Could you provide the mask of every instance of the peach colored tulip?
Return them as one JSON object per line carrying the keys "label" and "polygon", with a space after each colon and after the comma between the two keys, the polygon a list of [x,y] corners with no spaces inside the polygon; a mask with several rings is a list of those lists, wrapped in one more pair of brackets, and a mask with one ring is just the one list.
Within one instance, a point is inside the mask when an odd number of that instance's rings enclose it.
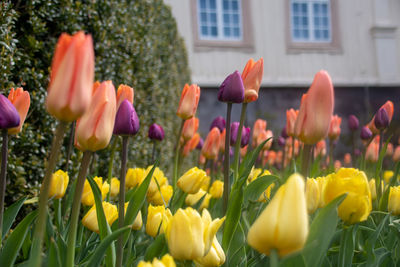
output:
{"label": "peach colored tulip", "polygon": [[322,140],[316,143],[318,144],[315,145],[314,154],[314,158],[318,157],[316,156],[321,156],[321,157],[325,156],[327,151],[326,150],[326,144],[325,140]]}
{"label": "peach colored tulip", "polygon": [[328,136],[330,140],[336,140],[339,136],[341,132],[341,128],[340,127],[342,119],[342,118],[336,115],[334,115],[331,120],[328,133]]}
{"label": "peach colored tulip", "polygon": [[377,162],[378,161],[379,153],[379,143],[380,137],[378,134],[369,145],[367,148],[365,157],[367,161],[373,162]]}
{"label": "peach colored tulip", "polygon": [[344,156],[344,165],[348,167],[352,165],[351,164],[352,160],[351,155],[350,153],[346,153]]}
{"label": "peach colored tulip", "polygon": [[393,156],[393,161],[397,162],[400,161],[400,146],[397,146],[394,151]]}
{"label": "peach colored tulip", "polygon": [[220,134],[220,130],[216,127],[214,127],[209,133],[204,143],[201,153],[205,158],[209,159],[213,159],[217,158],[219,150]]}
{"label": "peach colored tulip", "polygon": [[300,140],[306,144],[314,144],[325,138],[328,132],[334,107],[334,91],[331,79],[327,71],[321,70],[315,76],[312,84],[307,93],[303,95],[298,116],[295,123],[295,134]]}
{"label": "peach colored tulip", "polygon": [[93,100],[87,112],[77,121],[76,132],[76,142],[77,146],[80,150],[87,151],[85,150],[96,151],[104,148],[109,144],[113,131],[116,113],[116,102],[115,89],[111,81],[105,81],[100,84],[97,82],[93,87]]}
{"label": "peach colored tulip", "polygon": [[200,140],[200,135],[197,133],[195,133],[191,139],[187,141],[183,148],[182,154],[184,157],[188,156],[189,153],[195,149],[198,144]]}
{"label": "peach colored tulip", "polygon": [[271,130],[265,130],[267,131],[263,131],[258,135],[256,143],[256,146],[260,145],[261,143],[270,138],[271,138],[270,140],[265,143],[263,148],[261,149],[263,150],[267,150],[271,148],[273,138],[273,134]]}
{"label": "peach colored tulip", "polygon": [[133,88],[127,85],[121,84],[118,88],[116,97],[117,105],[117,110],[122,102],[126,99],[127,100],[131,103],[133,104],[134,98],[134,92]]}
{"label": "peach colored tulip", "polygon": [[262,131],[266,131],[267,125],[267,120],[257,119],[254,124],[253,127],[252,142],[253,148],[256,144],[257,140],[257,138]]}
{"label": "peach colored tulip", "polygon": [[197,131],[199,126],[199,119],[195,117],[193,117],[185,121],[182,131],[182,137],[185,139],[183,140],[188,140],[192,138]]}
{"label": "peach colored tulip", "polygon": [[394,152],[394,148],[392,143],[388,143],[387,147],[386,154],[385,156],[390,157],[392,156]]}
{"label": "peach colored tulip", "polygon": [[299,111],[292,108],[293,109],[286,110],[286,131],[288,136],[293,137],[295,136],[295,124]]}
{"label": "peach colored tulip", "polygon": [[192,118],[195,115],[197,108],[200,96],[200,87],[195,84],[190,85],[186,84],[185,85],[182,92],[177,112],[177,115],[181,118],[185,120]]}
{"label": "peach colored tulip", "polygon": [[246,156],[248,148],[248,145],[244,146],[246,147],[240,148],[240,156],[243,158]]}
{"label": "peach colored tulip", "polygon": [[247,103],[252,102],[258,99],[258,95],[263,75],[263,58],[261,58],[256,62],[251,58],[247,63],[242,73],[243,84],[245,88],[245,97],[244,102]]}
{"label": "peach colored tulip", "polygon": [[30,106],[30,95],[28,91],[24,91],[22,87],[16,89],[12,88],[8,96],[8,98],[10,101],[14,106],[18,112],[20,117],[20,122],[18,127],[8,129],[8,133],[11,134],[16,134],[20,132],[24,123],[26,117]]}
{"label": "peach colored tulip", "polygon": [[225,152],[225,142],[226,134],[226,130],[225,127],[220,135],[220,140],[219,145],[220,143],[220,148],[219,148],[222,154],[223,153]]}
{"label": "peach colored tulip", "polygon": [[92,88],[94,77],[94,52],[92,39],[91,35],[85,35],[82,30],[71,36],[63,32],[59,39],[54,54],[51,70],[50,83],[48,89],[48,93],[46,101],[46,105],[48,112],[60,120],[70,122],[75,120],[82,116],[89,107],[92,97]]}
{"label": "peach colored tulip", "polygon": [[[392,101],[387,101],[385,104],[380,107],[381,108],[385,109],[386,112],[389,118],[389,124],[391,121],[393,116],[394,110],[394,106]],[[374,124],[375,119],[375,115],[372,120],[368,123],[367,127],[370,129],[373,134],[378,134],[379,132],[379,131],[375,126],[375,122]]]}

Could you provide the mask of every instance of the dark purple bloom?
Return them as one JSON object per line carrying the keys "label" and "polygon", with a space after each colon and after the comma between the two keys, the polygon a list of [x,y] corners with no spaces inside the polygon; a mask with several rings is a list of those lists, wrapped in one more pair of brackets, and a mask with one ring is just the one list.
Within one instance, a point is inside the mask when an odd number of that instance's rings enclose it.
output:
{"label": "dark purple bloom", "polygon": [[148,137],[152,140],[157,140],[161,141],[163,140],[165,135],[164,132],[163,128],[159,125],[155,123],[151,124],[153,125],[150,125],[148,133]]}
{"label": "dark purple bloom", "polygon": [[115,120],[114,129],[113,133],[116,135],[135,135],[138,131],[140,127],[139,123],[139,119],[133,106],[128,100],[124,100],[121,104],[117,112]]}
{"label": "dark purple bloom", "polygon": [[277,142],[280,147],[284,147],[286,142],[285,138],[281,136],[280,135],[277,141]]}
{"label": "dark purple bloom", "polygon": [[387,113],[385,109],[384,108],[380,108],[377,112],[375,116],[374,123],[376,128],[380,130],[386,129],[389,125],[389,118]]}
{"label": "dark purple bloom", "polygon": [[218,96],[218,100],[222,102],[242,103],[244,100],[244,88],[243,81],[239,72],[235,70],[235,72],[231,74],[224,80],[219,89]]}
{"label": "dark purple bloom", "polygon": [[225,128],[226,122],[224,118],[221,116],[219,116],[215,118],[211,124],[210,129],[210,130],[215,127],[217,127],[220,131],[221,133]]}
{"label": "dark purple bloom", "polygon": [[0,95],[0,129],[6,129],[16,127],[19,125],[20,121],[20,117],[18,112],[14,106],[8,99],[8,98],[1,94]]}
{"label": "dark purple bloom", "polygon": [[[239,126],[239,122],[233,122],[231,125],[231,130],[230,135],[231,133],[230,140],[230,145],[233,146],[236,144],[237,137],[238,133]],[[241,147],[242,147],[246,146],[249,142],[250,136],[250,131],[251,131],[249,127],[245,127],[243,126],[242,130]]]}
{"label": "dark purple bloom", "polygon": [[251,130],[250,127],[243,127],[242,134],[241,143],[241,147],[245,147],[249,142],[250,138],[250,134]]}
{"label": "dark purple bloom", "polygon": [[355,131],[358,130],[359,126],[359,122],[358,118],[354,115],[350,115],[348,118],[348,126],[351,131]]}
{"label": "dark purple bloom", "polygon": [[196,149],[201,150],[203,146],[204,142],[203,138],[200,137],[199,143],[197,144]]}
{"label": "dark purple bloom", "polygon": [[361,131],[360,136],[362,140],[367,140],[371,138],[372,137],[372,133],[370,129],[366,126],[365,126],[363,127],[362,127]]}
{"label": "dark purple bloom", "polygon": [[282,129],[281,134],[281,136],[285,139],[289,137],[287,133],[286,126]]}

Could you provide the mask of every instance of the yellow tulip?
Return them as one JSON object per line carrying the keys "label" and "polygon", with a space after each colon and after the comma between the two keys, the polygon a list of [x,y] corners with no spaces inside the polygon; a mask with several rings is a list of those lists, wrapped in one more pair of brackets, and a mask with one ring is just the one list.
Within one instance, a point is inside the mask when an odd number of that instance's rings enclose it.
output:
{"label": "yellow tulip", "polygon": [[150,262],[140,261],[137,267],[176,267],[176,265],[173,258],[168,254],[166,254],[161,258],[161,260],[156,259],[158,258],[154,258],[152,263]]}
{"label": "yellow tulip", "polygon": [[337,173],[333,173],[327,176],[323,190],[323,195],[324,203],[327,204],[340,195],[347,193],[347,196],[338,208],[338,214],[341,219],[348,224],[352,224],[363,221],[367,219],[372,209],[371,194],[367,178],[364,172],[353,168],[340,168]]}
{"label": "yellow tulip", "polygon": [[307,208],[308,214],[313,214],[319,206],[320,202],[320,192],[318,183],[316,179],[312,179],[308,178],[307,180],[306,187],[306,198]]}
{"label": "yellow tulip", "polygon": [[394,176],[394,172],[389,170],[385,170],[387,171],[384,171],[383,175],[384,181],[385,179],[386,184],[388,184],[393,176]]}
{"label": "yellow tulip", "polygon": [[270,200],[271,191],[273,187],[274,189],[275,184],[273,182],[272,184],[268,186],[266,190],[260,195],[257,201],[259,202],[263,202],[265,203],[269,198]]}
{"label": "yellow tulip", "polygon": [[196,167],[193,167],[185,173],[178,179],[177,184],[180,189],[186,193],[190,194],[194,194],[198,192],[202,185],[207,182],[207,175],[205,171],[200,169]]}
{"label": "yellow tulip", "polygon": [[[90,230],[99,233],[99,228],[97,218],[96,206],[94,204],[91,208],[82,219],[82,224]],[[108,224],[111,226],[113,223],[118,217],[118,211],[116,205],[107,202],[103,202],[102,204],[106,219]]]}
{"label": "yellow tulip", "polygon": [[326,179],[325,177],[318,177],[314,179],[317,181],[320,197],[319,195],[319,203],[318,208],[324,207],[325,204],[324,203],[322,195],[323,191],[323,189]]}
{"label": "yellow tulip", "polygon": [[[141,211],[139,211],[132,225],[132,229],[135,230],[139,230],[142,226],[143,224]],[[124,205],[124,214],[126,214],[126,212],[129,202],[126,202]]]}
{"label": "yellow tulip", "polygon": [[163,226],[167,241],[170,253],[175,259],[186,260],[193,260],[205,256],[209,251],[216,233],[222,224],[225,218],[212,220],[210,215],[206,208],[204,209],[201,216],[197,211],[189,207],[184,210],[180,209],[170,218],[164,217]]}
{"label": "yellow tulip", "polygon": [[[164,205],[163,199],[166,202],[164,203],[168,205],[168,204],[173,194],[173,187],[170,185],[164,185],[160,187],[160,190],[158,190],[152,195],[147,197],[148,202],[152,204],[153,205]],[[160,191],[161,189],[161,193],[160,195]],[[161,196],[162,194],[162,198]]]}
{"label": "yellow tulip", "polygon": [[185,201],[186,205],[190,206],[194,206],[203,196],[205,196],[199,208],[199,210],[201,210],[205,208],[208,208],[210,199],[211,199],[211,195],[202,189],[200,189],[197,193],[193,194],[188,194],[186,197]]}
{"label": "yellow tulip", "polygon": [[211,177],[207,175],[201,187],[201,189],[205,190],[203,191],[208,191],[209,187],[210,187]]}
{"label": "yellow tulip", "polygon": [[271,173],[267,170],[262,171],[262,169],[260,168],[254,168],[254,166],[250,173],[248,178],[247,183],[249,183],[255,180],[256,178],[267,175],[271,175]]}
{"label": "yellow tulip", "polygon": [[110,193],[111,197],[115,197],[116,196],[119,194],[120,185],[120,181],[115,177],[111,179],[111,189]]}
{"label": "yellow tulip", "polygon": [[61,170],[59,170],[54,173],[53,174],[51,179],[49,195],[49,198],[54,197],[55,199],[59,199],[63,197],[67,188],[69,180],[69,178],[68,173]]}
{"label": "yellow tulip", "polygon": [[[158,191],[158,187],[156,181],[154,180],[157,180],[159,186],[161,187],[164,185],[168,185],[168,180],[165,176],[163,172],[157,167],[156,167],[153,173],[147,193],[147,196],[151,196],[154,194]],[[146,177],[153,167],[154,166],[149,166],[145,171],[144,178]]]}
{"label": "yellow tulip", "polygon": [[390,187],[389,197],[388,204],[388,211],[393,215],[400,215],[400,186],[395,186],[397,187]]}
{"label": "yellow tulip", "polygon": [[218,180],[217,180],[215,181],[214,181],[210,188],[209,193],[211,194],[212,198],[217,198],[215,199],[221,198],[223,194],[224,184],[222,181]]}
{"label": "yellow tulip", "polygon": [[223,250],[216,237],[214,237],[212,245],[207,255],[201,258],[195,259],[195,262],[196,266],[203,267],[214,267],[221,266],[225,261],[225,254]]}
{"label": "yellow tulip", "polygon": [[[82,204],[88,206],[93,206],[94,204],[94,196],[88,180],[85,180],[84,187],[82,195]],[[102,200],[104,200],[106,196],[109,191],[109,184],[106,182],[103,183],[102,178],[100,177],[95,177],[94,180],[101,191],[102,195]]]}
{"label": "yellow tulip", "polygon": [[[371,199],[374,200],[377,198],[376,189],[376,182],[374,178],[369,181],[369,186],[371,193]],[[385,182],[381,181],[381,193],[383,193],[384,187],[384,183]]]}
{"label": "yellow tulip", "polygon": [[126,174],[126,181],[125,186],[128,188],[132,188],[137,186],[141,184],[145,177],[145,170],[142,168],[129,168]]}
{"label": "yellow tulip", "polygon": [[249,245],[264,254],[269,255],[271,249],[276,249],[281,257],[302,249],[305,243],[308,233],[308,218],[306,205],[305,188],[303,178],[298,174],[293,174],[288,179],[286,183],[279,188],[277,192],[268,205],[250,228],[248,234],[247,238]]}
{"label": "yellow tulip", "polygon": [[164,207],[165,206],[153,206],[149,203],[148,210],[146,226],[146,233],[151,236],[155,238],[158,234],[160,229],[160,233],[163,233],[164,231],[163,227],[160,227],[163,221],[164,216],[168,217],[172,217],[172,215],[169,209]]}

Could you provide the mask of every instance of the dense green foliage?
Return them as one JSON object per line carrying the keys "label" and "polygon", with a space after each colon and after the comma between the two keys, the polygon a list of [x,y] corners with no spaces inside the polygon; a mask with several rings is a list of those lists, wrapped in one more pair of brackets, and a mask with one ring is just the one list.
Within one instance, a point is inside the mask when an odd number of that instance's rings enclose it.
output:
{"label": "dense green foliage", "polygon": [[[3,94],[7,95],[11,87],[22,86],[31,93],[31,107],[22,132],[17,136],[11,138],[6,201],[10,203],[29,191],[32,195],[37,194],[37,189],[43,177],[45,162],[51,143],[52,131],[55,127],[55,119],[47,114],[44,105],[52,57],[57,39],[62,32],[72,33],[81,30],[92,34],[94,40],[96,61],[96,80],[112,80],[116,88],[122,83],[132,86],[135,90],[134,104],[140,119],[141,128],[139,134],[130,141],[130,166],[147,166],[150,157],[152,145],[147,138],[148,126],[155,121],[163,126],[168,139],[163,142],[161,156],[166,159],[171,157],[173,144],[171,136],[175,135],[178,121],[174,116],[181,90],[185,82],[189,82],[186,54],[183,41],[178,35],[176,24],[170,9],[160,0],[123,1],[119,0],[87,1],[57,0],[28,0],[26,1],[1,1],[0,6],[0,86]],[[94,168],[99,175],[106,176],[110,150],[109,148],[98,153]],[[74,149],[72,165],[69,169],[71,178],[74,179],[80,156],[78,151]],[[65,166],[66,148],[69,137],[65,137],[65,144],[58,167]],[[114,168],[118,170],[119,160],[116,154]]]}

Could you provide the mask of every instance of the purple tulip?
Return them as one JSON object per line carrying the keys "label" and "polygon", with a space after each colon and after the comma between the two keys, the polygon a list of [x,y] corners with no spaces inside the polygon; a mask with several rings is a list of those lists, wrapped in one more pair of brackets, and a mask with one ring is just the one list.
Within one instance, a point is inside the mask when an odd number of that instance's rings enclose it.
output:
{"label": "purple tulip", "polygon": [[286,126],[282,129],[281,134],[281,136],[285,139],[289,137],[287,133]]}
{"label": "purple tulip", "polygon": [[8,98],[1,94],[0,95],[0,129],[6,129],[16,127],[19,125],[20,121],[20,117],[18,112],[14,106],[8,99]]}
{"label": "purple tulip", "polygon": [[375,116],[374,122],[375,126],[378,130],[382,130],[387,128],[389,125],[389,118],[387,113],[385,109],[384,108],[380,108],[377,112]]}
{"label": "purple tulip", "polygon": [[242,148],[246,146],[249,142],[250,138],[250,134],[251,130],[250,127],[243,127],[242,134],[241,142],[241,146]]}
{"label": "purple tulip", "polygon": [[219,116],[215,118],[211,124],[210,129],[210,130],[215,127],[217,127],[220,131],[221,133],[225,128],[226,122],[224,118],[221,116]]}
{"label": "purple tulip", "polygon": [[359,122],[358,118],[354,115],[350,115],[348,118],[348,126],[351,131],[355,131],[358,130],[359,126]]}
{"label": "purple tulip", "polygon": [[[239,126],[239,122],[233,122],[231,125],[231,130],[230,135],[231,133],[230,140],[230,145],[233,146],[235,145],[237,138]],[[245,127],[243,126],[242,130],[241,147],[245,147],[249,142],[250,137],[250,133],[251,131],[249,127]]]}
{"label": "purple tulip", "polygon": [[165,135],[164,132],[163,128],[159,125],[155,123],[151,124],[153,125],[150,125],[148,133],[148,137],[152,140],[157,140],[161,141],[163,140]]}
{"label": "purple tulip", "polygon": [[135,135],[138,131],[140,127],[139,123],[139,119],[133,106],[128,100],[124,100],[121,104],[117,112],[115,120],[114,129],[113,133],[116,135]]}
{"label": "purple tulip", "polygon": [[197,144],[196,149],[201,150],[203,146],[204,142],[203,138],[200,137],[199,143]]}
{"label": "purple tulip", "polygon": [[242,103],[244,100],[244,88],[243,81],[239,72],[235,70],[235,72],[231,74],[224,80],[219,89],[218,96],[218,100],[222,102]]}
{"label": "purple tulip", "polygon": [[366,126],[362,127],[361,131],[360,136],[362,140],[368,140],[372,137],[372,133],[370,129]]}
{"label": "purple tulip", "polygon": [[277,142],[280,147],[284,147],[286,142],[285,138],[281,136],[280,135],[277,141]]}

